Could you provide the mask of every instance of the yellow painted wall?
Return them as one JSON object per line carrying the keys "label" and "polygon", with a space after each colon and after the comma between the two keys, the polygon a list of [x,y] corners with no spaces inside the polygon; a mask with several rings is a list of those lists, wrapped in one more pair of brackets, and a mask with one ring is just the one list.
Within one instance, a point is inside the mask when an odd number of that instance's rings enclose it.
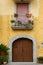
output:
{"label": "yellow painted wall", "polygon": [[[34,38],[35,38],[37,46],[36,50],[37,48],[37,56],[43,56],[43,47],[41,47],[41,43],[43,42],[43,0],[40,0],[40,3],[39,8],[40,6],[39,11],[39,16],[34,18],[34,26],[33,30],[30,31],[28,30],[23,31],[25,30],[12,30],[11,25],[11,21],[10,23],[13,13],[14,15],[14,4],[13,0],[0,0],[0,43],[2,43],[6,45],[10,44],[9,43],[9,41],[12,37],[17,36],[21,34],[26,34],[32,36]],[[12,11],[12,15],[11,13]],[[3,2],[2,3],[2,1],[3,1]],[[11,3],[11,4],[10,5],[10,3]],[[36,12],[35,11],[35,13],[36,13]],[[6,15],[6,13],[7,13],[7,14]]]}

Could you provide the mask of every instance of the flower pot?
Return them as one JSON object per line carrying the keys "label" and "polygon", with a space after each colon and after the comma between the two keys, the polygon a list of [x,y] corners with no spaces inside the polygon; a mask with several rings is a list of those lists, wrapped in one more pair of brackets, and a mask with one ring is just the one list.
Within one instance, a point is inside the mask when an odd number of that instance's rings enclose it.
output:
{"label": "flower pot", "polygon": [[32,15],[33,14],[26,14],[26,15],[29,19]]}
{"label": "flower pot", "polygon": [[38,58],[38,63],[39,63],[43,64],[43,57],[38,57],[37,60]]}
{"label": "flower pot", "polygon": [[6,63],[8,62],[3,62],[4,65],[8,64]]}
{"label": "flower pot", "polygon": [[43,64],[43,61],[38,61],[38,63]]}

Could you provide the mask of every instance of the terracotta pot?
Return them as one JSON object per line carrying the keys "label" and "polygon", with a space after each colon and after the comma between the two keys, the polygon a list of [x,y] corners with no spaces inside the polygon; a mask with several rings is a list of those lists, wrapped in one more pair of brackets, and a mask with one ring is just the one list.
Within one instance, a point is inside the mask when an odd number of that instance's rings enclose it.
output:
{"label": "terracotta pot", "polygon": [[8,62],[3,62],[4,65],[8,64],[6,63]]}
{"label": "terracotta pot", "polygon": [[39,61],[38,63],[43,64],[43,61]]}
{"label": "terracotta pot", "polygon": [[32,15],[33,14],[26,14],[26,15],[29,19]]}

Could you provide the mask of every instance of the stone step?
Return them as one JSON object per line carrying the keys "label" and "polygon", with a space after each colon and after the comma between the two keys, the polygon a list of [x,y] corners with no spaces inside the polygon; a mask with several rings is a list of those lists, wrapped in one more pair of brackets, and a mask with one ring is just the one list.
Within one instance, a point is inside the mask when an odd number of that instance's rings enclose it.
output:
{"label": "stone step", "polygon": [[28,62],[10,62],[6,65],[43,65],[43,64],[34,63]]}

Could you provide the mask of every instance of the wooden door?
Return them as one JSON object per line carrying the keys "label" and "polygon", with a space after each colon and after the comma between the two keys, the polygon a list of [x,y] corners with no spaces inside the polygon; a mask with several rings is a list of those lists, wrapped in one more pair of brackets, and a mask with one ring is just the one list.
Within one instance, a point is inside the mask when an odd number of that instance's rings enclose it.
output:
{"label": "wooden door", "polygon": [[12,61],[15,62],[33,62],[33,42],[31,40],[24,38],[20,38],[22,39],[19,39],[14,42],[13,41],[12,50]]}
{"label": "wooden door", "polygon": [[28,4],[17,4],[17,10],[18,16],[17,20],[20,20],[22,23],[26,23],[28,19],[26,16],[26,13],[28,13],[28,7],[29,9]]}
{"label": "wooden door", "polygon": [[23,39],[23,52],[24,62],[33,62],[33,45],[32,41],[27,39]]}
{"label": "wooden door", "polygon": [[23,58],[22,53],[22,40],[18,41],[20,40],[18,40],[14,42],[12,48],[13,46],[12,51],[12,61],[18,62],[22,62],[23,60],[22,56]]}

